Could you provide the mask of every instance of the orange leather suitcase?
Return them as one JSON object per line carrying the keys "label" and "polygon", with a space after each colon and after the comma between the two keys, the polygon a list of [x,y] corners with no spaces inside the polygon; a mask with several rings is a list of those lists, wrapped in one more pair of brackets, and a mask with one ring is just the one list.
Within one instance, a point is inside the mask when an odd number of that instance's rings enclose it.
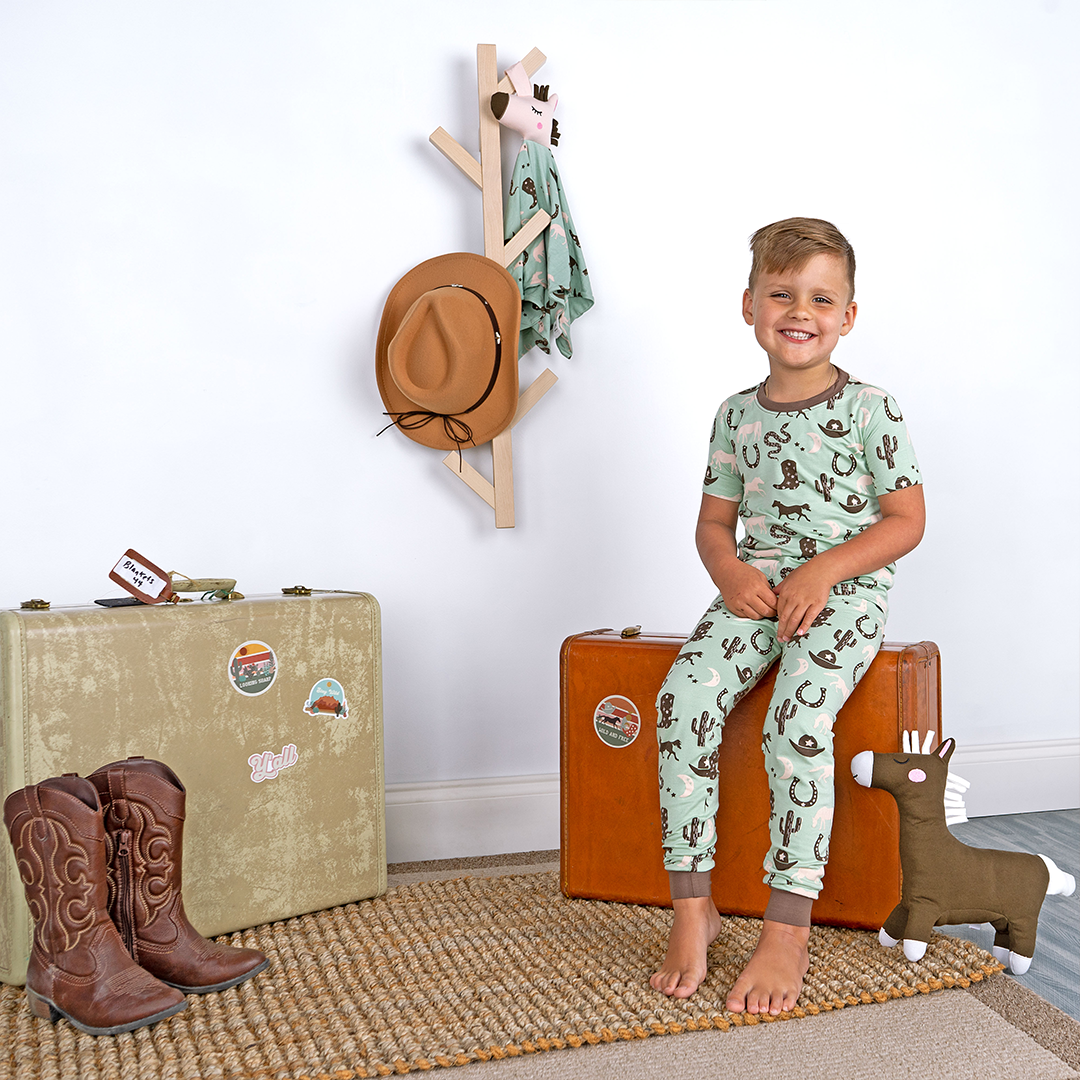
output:
{"label": "orange leather suitcase", "polygon": [[[659,811],[655,697],[687,635],[643,634],[632,628],[626,631],[599,630],[567,638],[561,650],[561,886],[566,896],[670,906],[668,878],[663,868]],[[835,814],[823,890],[814,906],[814,922],[877,930],[900,899],[899,827],[895,802],[878,798],[854,782],[848,765],[859,751],[899,752],[903,730],[941,733],[939,652],[935,643],[885,643],[839,714],[834,730]],[[720,787],[713,893],[720,912],[762,917],[769,896],[761,864],[770,846],[768,788],[761,745],[763,725],[775,678],[775,667],[741,701],[726,720],[720,754]]]}

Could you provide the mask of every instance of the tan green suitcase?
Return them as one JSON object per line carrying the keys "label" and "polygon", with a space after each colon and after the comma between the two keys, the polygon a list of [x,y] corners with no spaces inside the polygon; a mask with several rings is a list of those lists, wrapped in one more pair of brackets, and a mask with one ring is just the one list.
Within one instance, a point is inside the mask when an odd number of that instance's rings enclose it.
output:
{"label": "tan green suitcase", "polygon": [[[103,764],[135,754],[164,761],[188,789],[183,858],[184,905],[194,926],[207,937],[381,894],[386,888],[379,606],[365,593],[317,592],[217,602],[0,611],[0,771],[4,795],[65,771],[86,775]],[[7,836],[0,886],[0,980],[22,983],[31,945],[29,914]]]}

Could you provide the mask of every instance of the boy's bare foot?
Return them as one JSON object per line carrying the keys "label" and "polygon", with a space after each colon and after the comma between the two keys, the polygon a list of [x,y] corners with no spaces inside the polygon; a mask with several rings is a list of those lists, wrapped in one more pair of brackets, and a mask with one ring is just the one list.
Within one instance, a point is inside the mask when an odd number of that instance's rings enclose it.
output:
{"label": "boy's bare foot", "polygon": [[651,987],[669,996],[685,998],[693,994],[704,979],[707,972],[707,950],[720,933],[721,918],[711,896],[678,898],[673,901],[674,917],[666,956],[661,967],[650,979]]}
{"label": "boy's bare foot", "polygon": [[808,941],[810,929],[764,919],[762,932],[752,957],[732,989],[726,1001],[726,1008],[732,1012],[767,1013],[774,1015],[794,1007],[801,991],[803,978],[809,967]]}

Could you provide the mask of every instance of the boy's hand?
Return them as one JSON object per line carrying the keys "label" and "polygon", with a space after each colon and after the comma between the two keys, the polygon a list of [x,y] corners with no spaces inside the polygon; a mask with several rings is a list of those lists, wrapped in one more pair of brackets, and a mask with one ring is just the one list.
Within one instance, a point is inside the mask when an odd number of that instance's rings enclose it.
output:
{"label": "boy's hand", "polygon": [[778,623],[778,640],[785,643],[808,632],[814,620],[826,605],[833,582],[812,560],[799,567],[786,577],[773,591],[776,595]]}
{"label": "boy's hand", "polygon": [[762,572],[736,558],[726,559],[715,571],[714,578],[729,611],[737,617],[757,619],[775,617],[777,613],[777,599],[767,578]]}
{"label": "boy's hand", "polygon": [[776,617],[777,601],[767,577],[760,571],[739,560],[735,532],[738,521],[739,502],[703,494],[696,535],[699,554],[714,583],[723,597],[725,606],[735,617],[759,619]]}

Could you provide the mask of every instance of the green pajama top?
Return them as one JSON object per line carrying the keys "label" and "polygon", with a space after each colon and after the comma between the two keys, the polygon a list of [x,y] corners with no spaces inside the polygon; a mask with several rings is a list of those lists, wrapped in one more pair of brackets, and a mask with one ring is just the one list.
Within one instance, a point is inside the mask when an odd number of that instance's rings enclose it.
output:
{"label": "green pajama top", "polygon": [[[877,496],[920,483],[921,474],[899,404],[884,389],[856,380],[838,368],[838,378],[826,392],[805,401],[776,403],[765,397],[764,383],[733,395],[721,404],[714,421],[703,489],[706,494],[739,502],[744,534],[739,544],[739,558],[762,571],[774,585],[804,561],[852,537],[882,518]],[[892,582],[894,563],[858,582],[884,595]]]}

